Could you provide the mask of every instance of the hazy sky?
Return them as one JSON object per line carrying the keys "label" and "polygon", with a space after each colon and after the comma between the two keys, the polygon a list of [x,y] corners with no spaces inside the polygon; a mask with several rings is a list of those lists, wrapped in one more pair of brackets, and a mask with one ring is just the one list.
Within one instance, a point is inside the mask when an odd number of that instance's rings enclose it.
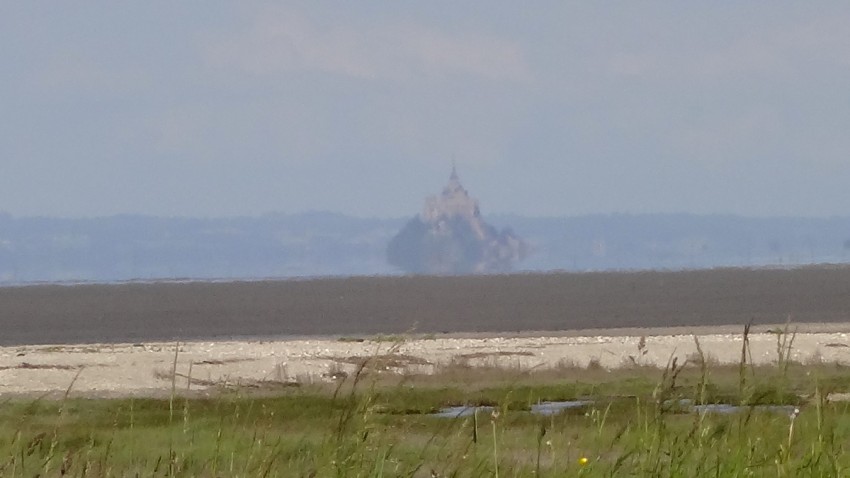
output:
{"label": "hazy sky", "polygon": [[462,182],[481,203],[482,213],[511,212],[537,216],[659,212],[727,213],[747,215],[850,215],[850,2],[512,2],[237,2],[149,0],[137,2],[1,2],[0,16],[0,208],[15,215],[94,216],[128,213],[189,216],[224,216],[326,210],[364,216],[408,216],[419,212],[425,196],[439,191],[446,182],[455,156]]}

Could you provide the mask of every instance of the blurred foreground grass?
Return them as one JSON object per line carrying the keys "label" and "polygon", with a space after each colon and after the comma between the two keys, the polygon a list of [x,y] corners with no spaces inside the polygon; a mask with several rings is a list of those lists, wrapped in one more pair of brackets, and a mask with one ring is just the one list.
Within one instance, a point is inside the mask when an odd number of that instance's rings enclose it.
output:
{"label": "blurred foreground grass", "polygon": [[[430,376],[384,374],[363,363],[357,372],[332,385],[304,385],[266,393],[244,390],[220,391],[212,399],[176,393],[169,399],[7,399],[0,410],[0,476],[21,477],[46,476],[338,477],[621,476],[849,476],[850,416],[846,402],[829,402],[826,397],[850,391],[850,368],[835,364],[799,364],[787,360],[792,340],[778,343],[776,365],[755,367],[748,364],[745,339],[741,364],[720,366],[701,356],[663,369],[635,365],[614,371],[593,367],[563,367],[547,371],[455,367]],[[591,404],[547,417],[527,412],[540,401],[590,400]],[[440,419],[429,414],[449,405],[488,405],[495,408],[464,417]],[[743,406],[734,413],[696,413],[680,403],[723,403]],[[794,405],[800,413],[759,408],[763,404]]]}

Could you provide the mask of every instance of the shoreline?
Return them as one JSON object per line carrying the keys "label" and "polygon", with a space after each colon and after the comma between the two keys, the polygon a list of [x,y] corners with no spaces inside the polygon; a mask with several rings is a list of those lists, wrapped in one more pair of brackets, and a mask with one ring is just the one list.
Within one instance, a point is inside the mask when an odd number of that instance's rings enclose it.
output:
{"label": "shoreline", "polygon": [[[601,367],[608,370],[637,365],[664,367],[673,356],[681,362],[693,358],[696,351],[694,336],[698,338],[707,360],[714,364],[736,363],[740,360],[743,326],[706,326],[608,330],[594,329],[539,333],[530,331],[510,334],[459,334],[353,337],[266,338],[251,340],[200,341],[174,342],[160,342],[112,344],[34,345],[0,347],[0,396],[43,396],[60,399],[68,389],[73,397],[163,397],[170,393],[173,386],[182,393],[214,394],[229,386],[270,389],[309,383],[331,383],[341,374],[352,374],[363,360],[377,359],[386,374],[433,374],[447,366],[461,364],[466,367],[509,368],[516,370],[542,370],[561,367]],[[850,323],[800,324],[787,324],[789,334],[795,333],[789,359],[803,363],[850,363]],[[749,338],[753,364],[775,363],[777,352],[777,331],[785,330],[786,324],[752,326]]]}

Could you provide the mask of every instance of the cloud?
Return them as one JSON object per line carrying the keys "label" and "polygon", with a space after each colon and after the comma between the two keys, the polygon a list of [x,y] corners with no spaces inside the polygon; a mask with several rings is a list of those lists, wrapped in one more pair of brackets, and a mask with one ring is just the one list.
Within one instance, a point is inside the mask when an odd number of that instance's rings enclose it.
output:
{"label": "cloud", "polygon": [[402,22],[391,24],[358,24],[354,22],[319,23],[298,12],[284,9],[272,9],[260,13],[251,21],[249,27],[228,37],[209,41],[206,53],[210,65],[235,68],[254,75],[263,75],[293,72],[318,72],[354,78],[371,79],[405,79],[424,76],[440,79],[455,75],[468,75],[500,81],[527,81],[531,74],[518,45],[503,38],[470,32],[452,33],[421,25]]}

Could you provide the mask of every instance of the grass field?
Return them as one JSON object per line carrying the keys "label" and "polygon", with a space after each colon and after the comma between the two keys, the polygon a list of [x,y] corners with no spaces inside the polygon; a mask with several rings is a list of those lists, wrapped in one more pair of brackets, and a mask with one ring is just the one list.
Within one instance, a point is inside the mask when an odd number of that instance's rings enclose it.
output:
{"label": "grass field", "polygon": [[[326,385],[304,385],[271,392],[251,390],[224,391],[214,398],[190,398],[175,389],[169,399],[65,400],[7,400],[0,410],[0,476],[243,476],[359,476],[472,476],[846,476],[850,467],[850,455],[844,453],[850,438],[850,416],[845,403],[828,401],[827,397],[850,391],[850,369],[836,364],[800,364],[788,360],[794,335],[777,334],[777,360],[770,366],[751,366],[745,339],[740,364],[719,366],[697,353],[684,363],[671,363],[665,368],[638,366],[611,371],[592,365],[580,367],[568,365],[545,371],[448,365],[432,376],[386,374],[372,361],[363,362],[357,372]],[[529,412],[536,403],[561,400],[585,400],[587,404],[549,416]],[[493,407],[455,418],[442,418],[431,415],[449,405]],[[739,404],[737,409],[693,411],[692,404]],[[768,409],[767,404],[788,406]]]}

